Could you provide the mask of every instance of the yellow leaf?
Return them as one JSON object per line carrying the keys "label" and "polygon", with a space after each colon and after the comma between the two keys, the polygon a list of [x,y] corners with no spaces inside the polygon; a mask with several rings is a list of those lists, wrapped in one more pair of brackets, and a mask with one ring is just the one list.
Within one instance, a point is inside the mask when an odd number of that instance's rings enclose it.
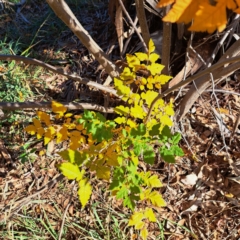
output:
{"label": "yellow leaf", "polygon": [[154,63],[161,57],[159,55],[155,53],[151,53],[149,57],[149,61],[152,63]]}
{"label": "yellow leaf", "polygon": [[148,52],[150,55],[153,51],[154,53],[155,47],[154,43],[152,39],[150,39],[148,48]]}
{"label": "yellow leaf", "polygon": [[46,152],[45,148],[44,150],[39,151],[39,156],[43,156]]}
{"label": "yellow leaf", "polygon": [[155,76],[156,74],[160,74],[164,67],[163,65],[156,63],[152,63],[152,64],[147,66],[147,69],[151,72],[152,76]]}
{"label": "yellow leaf", "polygon": [[227,193],[224,195],[228,198],[233,198],[235,196],[231,193]]}
{"label": "yellow leaf", "polygon": [[146,115],[146,114],[141,106],[137,105],[136,105],[130,109],[130,115],[135,118],[143,119]]}
{"label": "yellow leaf", "polygon": [[114,110],[117,114],[121,115],[125,115],[125,116],[129,114],[129,107],[125,107],[121,105],[119,106],[117,106]]}
{"label": "yellow leaf", "polygon": [[126,56],[127,62],[129,67],[134,68],[135,66],[139,66],[140,65],[140,61],[136,56],[128,54],[126,54]]}
{"label": "yellow leaf", "polygon": [[132,128],[136,128],[137,126],[136,122],[130,119],[127,120],[127,125],[131,127]]}
{"label": "yellow leaf", "polygon": [[92,187],[89,182],[88,179],[84,178],[86,179],[82,179],[79,183],[79,189],[78,191],[79,199],[82,205],[82,208],[84,208],[89,200],[92,192]]}
{"label": "yellow leaf", "polygon": [[146,208],[144,214],[145,217],[149,219],[150,222],[156,222],[157,220],[153,211],[151,208]]}
{"label": "yellow leaf", "polygon": [[84,144],[86,143],[86,140],[84,136],[79,133],[81,132],[77,131],[73,131],[69,133],[70,141],[69,148],[73,150],[76,150]]}
{"label": "yellow leaf", "polygon": [[59,152],[58,153],[63,159],[69,161],[69,162],[77,164],[78,166],[82,164],[85,159],[86,155],[87,154],[84,154],[78,151],[70,150],[72,149],[69,149]]}
{"label": "yellow leaf", "polygon": [[124,96],[122,98],[123,101],[126,101],[128,98],[129,93],[130,95],[131,89],[129,87],[124,85],[122,80],[120,80],[116,78],[114,78],[114,84],[117,91],[120,96]]}
{"label": "yellow leaf", "polygon": [[131,161],[133,162],[135,166],[138,166],[139,160],[140,159],[136,156],[135,155],[134,153],[131,157]]}
{"label": "yellow leaf", "polygon": [[160,180],[159,180],[157,175],[152,175],[148,180],[148,186],[152,187],[150,188],[158,187],[162,187],[162,184]]}
{"label": "yellow leaf", "polygon": [[161,123],[170,127],[174,124],[173,123],[171,119],[168,117],[170,116],[164,115],[160,117],[159,118]]}
{"label": "yellow leaf", "polygon": [[125,123],[126,122],[126,118],[124,117],[116,117],[118,118],[114,119],[115,122],[119,124]]}
{"label": "yellow leaf", "polygon": [[37,115],[41,121],[42,122],[44,122],[47,126],[51,125],[50,118],[50,116],[46,113],[41,111],[37,111]]}
{"label": "yellow leaf", "polygon": [[64,118],[69,118],[73,116],[73,114],[71,113],[66,113],[64,116]]}
{"label": "yellow leaf", "polygon": [[144,214],[141,212],[134,212],[130,218],[129,221],[128,226],[135,226],[135,229],[142,229],[144,225],[144,222],[141,220],[144,218]]}
{"label": "yellow leaf", "polygon": [[164,110],[167,115],[169,116],[173,116],[174,115],[174,111],[173,106],[169,105],[167,105]]}
{"label": "yellow leaf", "polygon": [[166,205],[166,204],[163,198],[162,199],[162,195],[156,191],[152,191],[149,195],[148,198],[154,206],[161,207],[167,206]]}
{"label": "yellow leaf", "polygon": [[161,74],[162,75],[157,75],[154,77],[155,81],[155,83],[161,83],[159,84],[163,85],[169,81],[172,77],[170,76],[165,75]]}
{"label": "yellow leaf", "polygon": [[52,101],[52,111],[57,114],[60,116],[58,117],[62,117],[67,110],[67,108],[60,103],[56,102],[57,101]]}
{"label": "yellow leaf", "polygon": [[140,61],[147,61],[148,59],[148,55],[145,53],[137,52],[139,53],[135,53],[135,54]]}
{"label": "yellow leaf", "polygon": [[19,92],[19,97],[20,101],[24,101],[23,95],[22,92],[19,91],[18,94]]}
{"label": "yellow leaf", "polygon": [[[181,22],[187,23],[191,21],[192,18],[193,20],[196,10],[197,12],[198,6],[198,2],[200,1],[192,0],[176,0],[176,2],[172,7],[168,13],[163,19],[163,21],[175,23],[173,22],[180,22],[179,20],[182,15],[185,17],[183,18],[182,16]],[[192,11],[190,12],[189,12],[190,9]],[[187,13],[189,14],[187,16],[186,12]],[[160,4],[158,5],[161,5],[161,1]],[[187,10],[189,11],[187,12],[186,10]],[[185,16],[184,14],[185,12]]]}
{"label": "yellow leaf", "polygon": [[103,165],[105,161],[104,159],[100,159],[102,160],[98,160],[98,164],[95,166],[96,174],[99,179],[103,179],[109,181],[111,172],[110,169],[110,167],[108,166]]}
{"label": "yellow leaf", "polygon": [[[135,73],[134,73],[129,69],[131,68],[125,67],[123,71],[120,76],[120,77],[123,81],[132,80],[133,83],[133,79],[134,80],[136,76]],[[128,84],[132,83],[130,82],[132,81],[128,82]]]}
{"label": "yellow leaf", "polygon": [[148,106],[149,107],[154,99],[158,96],[158,93],[154,91],[149,90],[149,91],[141,93],[142,100],[143,98],[146,102]]}
{"label": "yellow leaf", "polygon": [[[226,0],[228,1],[224,0],[218,0],[218,2],[223,2],[221,3],[226,4],[227,8],[233,10],[234,10],[238,7],[237,6],[234,0]],[[239,0],[236,1],[239,6],[240,6],[240,4]]]}
{"label": "yellow leaf", "polygon": [[35,125],[30,125],[25,128],[25,132],[26,131],[32,135],[36,134],[37,138],[38,139],[42,138],[42,137],[45,132],[44,128],[42,128],[41,122],[37,119],[33,119],[33,124]]}
{"label": "yellow leaf", "polygon": [[143,240],[147,240],[148,235],[148,231],[146,227],[145,226],[142,230],[141,228],[140,235],[141,236]]}
{"label": "yellow leaf", "polygon": [[109,166],[117,166],[119,165],[118,160],[118,155],[115,151],[115,149],[118,147],[116,146],[118,145],[114,144],[108,148],[107,149],[107,150],[104,156],[104,159],[106,159],[108,167]]}
{"label": "yellow leaf", "polygon": [[82,170],[81,173],[78,166],[74,164],[69,162],[64,162],[66,163],[62,163],[58,165],[58,168],[61,170],[62,174],[70,180],[72,180],[77,179],[75,180],[80,181],[82,178],[84,174],[84,170]]}

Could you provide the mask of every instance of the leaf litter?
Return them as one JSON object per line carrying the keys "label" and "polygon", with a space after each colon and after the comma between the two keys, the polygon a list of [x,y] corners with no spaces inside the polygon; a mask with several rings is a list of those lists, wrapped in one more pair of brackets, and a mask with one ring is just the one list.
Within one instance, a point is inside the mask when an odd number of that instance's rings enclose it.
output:
{"label": "leaf litter", "polygon": [[[228,132],[232,132],[240,107],[240,97],[235,94],[226,94],[216,91],[217,101],[212,96],[212,91],[203,93],[182,122],[179,128],[186,141],[182,141],[181,144],[185,152],[185,156],[177,159],[176,165],[168,165],[159,159],[151,169],[147,169],[158,175],[164,185],[160,190],[167,204],[167,208],[154,208],[158,220],[158,224],[151,223],[148,229],[150,238],[154,239],[158,236],[164,236],[164,239],[236,239],[240,234],[240,207],[239,203],[240,193],[240,181],[229,164],[229,157],[235,165],[236,169],[240,171],[240,143],[238,128],[232,137],[232,141],[229,145],[230,136]],[[121,201],[114,198],[109,198],[109,194],[106,190],[107,186],[105,182],[95,182],[92,196],[90,202],[85,211],[81,211],[81,207],[78,200],[76,189],[72,201],[68,202],[72,187],[72,182],[63,179],[35,197],[24,203],[23,201],[53,180],[59,174],[55,167],[61,160],[57,154],[64,146],[58,146],[59,149],[48,149],[48,155],[38,155],[43,148],[42,144],[35,145],[37,160],[23,163],[17,162],[9,169],[8,160],[3,154],[9,146],[5,143],[1,149],[1,166],[0,185],[1,189],[0,204],[0,219],[13,226],[16,230],[20,229],[21,216],[33,218],[42,218],[45,222],[49,221],[54,231],[60,231],[60,223],[66,206],[70,204],[67,214],[66,223],[68,230],[65,237],[69,239],[76,237],[97,236],[98,239],[106,239],[108,228],[112,228],[116,218],[119,229],[124,234],[119,238],[112,236],[113,239],[131,239],[137,238],[130,228],[126,229],[127,220],[130,215],[122,206]],[[55,56],[55,51],[48,50],[48,45],[45,46],[51,59],[56,58],[64,58],[67,53],[75,63],[72,65],[66,65],[66,70],[77,71],[82,70],[81,74],[96,76],[103,82],[104,75],[96,74],[97,63],[86,54],[86,49],[79,47],[80,43],[66,30],[61,36],[57,44],[65,50]],[[49,77],[48,74],[42,74],[42,78],[47,80],[47,85],[53,98],[61,92],[61,99],[72,100],[71,96],[75,96],[74,100],[80,97],[85,101],[94,101],[101,102],[99,94],[76,84],[60,76]],[[222,85],[214,86],[218,89],[239,93],[239,82],[236,75]],[[82,16],[89,31],[97,36],[98,29],[94,27],[96,19],[83,10]],[[100,35],[100,41],[106,49],[109,45],[105,35]],[[42,228],[46,237],[51,235],[46,229]],[[13,151],[8,149],[9,156],[13,156]],[[1,225],[2,230],[6,231],[6,227]],[[9,131],[4,125],[5,133]],[[117,237],[118,233],[112,230]],[[226,133],[222,129],[228,129]],[[77,91],[81,89],[81,94]],[[223,142],[223,134],[225,138]]]}

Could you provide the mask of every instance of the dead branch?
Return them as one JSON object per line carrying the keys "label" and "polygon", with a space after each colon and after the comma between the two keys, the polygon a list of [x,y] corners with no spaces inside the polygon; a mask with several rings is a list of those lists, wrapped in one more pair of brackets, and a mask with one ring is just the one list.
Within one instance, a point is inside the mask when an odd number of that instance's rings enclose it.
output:
{"label": "dead branch", "polygon": [[[30,102],[14,103],[0,102],[0,109],[7,110],[29,109],[36,108],[44,108],[51,109],[52,107],[51,102]],[[68,110],[85,110],[83,109],[93,110],[105,113],[113,113],[114,111],[114,109],[110,107],[108,107],[106,108],[100,105],[88,103],[62,103],[64,106],[68,108]]]}
{"label": "dead branch", "polygon": [[[194,103],[198,98],[201,93],[211,85],[210,76],[210,74],[207,74],[207,75],[196,78],[195,79],[195,83],[184,97],[180,104],[179,110],[179,114],[177,116],[177,121],[180,121],[185,115],[189,110]],[[210,71],[208,70],[212,68],[206,68],[208,69],[201,71],[204,72],[207,70],[208,73],[212,73],[213,78],[215,83],[220,81],[231,75],[232,73],[240,68],[240,63],[238,62],[228,66],[228,64],[222,64],[222,68],[212,69],[214,70]],[[229,59],[235,59],[232,57],[238,56],[240,53],[240,40],[238,40],[231,46],[221,58],[216,65],[212,65],[215,66],[224,62],[224,60]]]}
{"label": "dead branch", "polygon": [[141,28],[141,32],[146,46],[148,46],[148,45],[150,38],[149,28],[147,24],[146,13],[145,15],[144,1],[142,0],[135,0],[137,14],[139,21],[139,23]]}
{"label": "dead branch", "polygon": [[111,61],[110,61],[108,57],[99,46],[92,38],[89,34],[83,27],[64,0],[47,0],[47,2],[52,9],[55,13],[71,30],[78,38],[87,49],[93,54],[97,61],[101,64],[108,74],[112,77],[116,77],[119,75],[119,71],[115,64]]}
{"label": "dead branch", "polygon": [[36,59],[21,56],[7,55],[0,55],[0,60],[9,61],[15,60],[16,61],[21,61],[27,64],[40,66],[47,69],[51,71],[65,76],[81,83],[86,85],[90,87],[96,88],[103,91],[110,93],[116,96],[117,96],[116,92],[117,91],[109,87],[104,86],[93,81],[91,81],[85,78],[83,78],[75,74],[69,74],[66,72],[61,68],[57,68],[53,66]]}

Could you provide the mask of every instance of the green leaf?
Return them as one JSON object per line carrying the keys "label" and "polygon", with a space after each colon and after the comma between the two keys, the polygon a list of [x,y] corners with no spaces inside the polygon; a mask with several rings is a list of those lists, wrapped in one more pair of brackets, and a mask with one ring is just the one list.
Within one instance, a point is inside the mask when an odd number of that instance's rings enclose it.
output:
{"label": "green leaf", "polygon": [[154,151],[152,146],[148,146],[145,150],[144,148],[143,154],[143,158],[144,162],[148,163],[149,164],[154,164],[155,159],[155,155],[156,155]]}
{"label": "green leaf", "polygon": [[97,119],[104,123],[106,122],[106,118],[100,113],[98,112],[94,113],[96,114],[96,119]]}
{"label": "green leaf", "polygon": [[170,148],[174,155],[177,156],[184,156],[184,153],[182,149],[177,145],[172,145],[174,146],[170,146],[172,147]]}
{"label": "green leaf", "polygon": [[94,140],[97,140],[97,142],[102,142],[103,140],[107,140],[107,141],[112,138],[113,135],[112,130],[116,125],[114,122],[115,121],[108,121],[104,123],[99,120],[96,123],[92,122],[86,122],[85,125],[87,132],[87,133],[91,133]]}
{"label": "green leaf", "polygon": [[127,129],[122,129],[122,133],[124,137],[127,137],[128,133],[126,130]]}
{"label": "green leaf", "polygon": [[169,127],[168,126],[164,126],[163,130],[162,128],[161,137],[165,138],[164,137],[166,138],[167,136],[167,139],[172,138],[172,136],[173,136]]}
{"label": "green leaf", "polygon": [[134,201],[134,197],[127,196],[124,200],[123,203],[125,204],[123,205],[131,209],[132,210],[134,210],[135,206],[136,205]]}
{"label": "green leaf", "polygon": [[124,198],[128,197],[129,190],[128,189],[126,186],[122,186],[122,188],[118,191],[117,196],[116,194],[117,199],[126,199]]}
{"label": "green leaf", "polygon": [[82,119],[87,120],[91,120],[95,118],[95,113],[91,111],[87,110],[84,110],[84,114],[82,115]]}
{"label": "green leaf", "polygon": [[124,172],[124,168],[122,167],[116,167],[114,170],[113,175],[112,182],[109,187],[110,190],[114,190],[115,189],[120,188],[125,180]]}
{"label": "green leaf", "polygon": [[67,163],[62,163],[58,165],[58,167],[64,176],[68,178],[70,180],[77,179],[78,181],[82,179],[84,173],[83,169],[80,173],[79,167],[76,165],[69,162],[65,162]]}
{"label": "green leaf", "polygon": [[175,163],[175,159],[173,153],[173,151],[168,149],[165,147],[164,147],[160,149],[160,154],[164,161],[166,161],[168,163]]}
{"label": "green leaf", "polygon": [[[133,193],[133,195],[141,193],[141,190],[139,186],[130,186],[130,191],[132,195]],[[135,197],[137,197],[136,195]]]}
{"label": "green leaf", "polygon": [[160,128],[161,124],[159,123],[155,125],[154,125],[150,131],[149,132],[150,136],[155,136],[158,135],[156,136],[160,135]]}
{"label": "green leaf", "polygon": [[79,151],[68,149],[69,150],[65,150],[58,153],[63,159],[68,161],[72,163],[76,163],[77,165],[81,165],[86,158],[86,156],[81,153],[81,155]]}
{"label": "green leaf", "polygon": [[134,154],[137,156],[139,156],[141,154],[142,150],[142,144],[140,144],[137,140],[134,144],[133,149]]}
{"label": "green leaf", "polygon": [[78,191],[79,199],[82,205],[82,207],[83,209],[89,200],[92,192],[92,187],[88,181],[89,180],[85,178],[80,181],[79,182],[79,189]]}
{"label": "green leaf", "polygon": [[172,138],[172,143],[176,145],[177,144],[178,144],[181,139],[181,134],[179,133],[175,133]]}
{"label": "green leaf", "polygon": [[135,137],[140,136],[144,136],[146,133],[146,126],[142,123],[136,128],[132,128],[130,132],[130,136]]}

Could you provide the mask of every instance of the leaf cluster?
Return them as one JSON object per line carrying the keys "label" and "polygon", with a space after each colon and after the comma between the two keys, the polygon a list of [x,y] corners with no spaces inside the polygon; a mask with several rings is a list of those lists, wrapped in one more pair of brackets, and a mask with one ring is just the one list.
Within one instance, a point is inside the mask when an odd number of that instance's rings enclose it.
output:
{"label": "leaf cluster", "polygon": [[[149,171],[145,172],[138,166],[140,161],[150,165],[154,164],[157,155],[161,155],[162,159],[169,163],[173,163],[175,156],[183,156],[182,150],[178,147],[178,143],[181,137],[179,133],[172,134],[170,128],[172,124],[171,118],[174,113],[173,106],[173,102],[165,103],[161,98],[152,112],[148,122],[144,124],[147,111],[157,94],[156,90],[168,81],[172,77],[161,75],[162,66],[156,62],[159,57],[154,51],[155,48],[152,39],[149,44],[149,49],[148,53],[137,53],[134,55],[127,55],[127,59],[128,67],[124,68],[119,78],[114,79],[115,87],[125,103],[125,105],[116,106],[115,111],[118,116],[112,121],[106,119],[102,114],[86,110],[79,116],[74,116],[67,112],[67,108],[56,102],[52,101],[52,111],[56,114],[55,119],[51,119],[50,115],[44,112],[38,111],[37,118],[33,119],[33,124],[28,126],[25,130],[32,135],[36,135],[38,139],[43,138],[45,145],[52,141],[59,143],[64,141],[68,141],[68,148],[58,154],[65,160],[58,167],[64,176],[71,180],[77,180],[79,188],[78,195],[83,209],[89,201],[92,191],[91,180],[89,176],[93,174],[99,179],[109,182],[109,190],[113,196],[122,200],[124,206],[129,208],[134,212],[129,221],[129,226],[134,226],[136,230],[140,230],[140,234],[143,239],[147,239],[147,226],[148,222],[156,222],[156,217],[151,207],[162,207],[166,205],[161,195],[157,189],[163,185],[156,175]],[[144,210],[134,211],[137,203],[141,203],[146,207]],[[147,71],[147,76],[141,76],[141,70]],[[134,92],[131,87],[133,83],[138,87]],[[53,123],[61,120],[62,124],[55,124]]]}

